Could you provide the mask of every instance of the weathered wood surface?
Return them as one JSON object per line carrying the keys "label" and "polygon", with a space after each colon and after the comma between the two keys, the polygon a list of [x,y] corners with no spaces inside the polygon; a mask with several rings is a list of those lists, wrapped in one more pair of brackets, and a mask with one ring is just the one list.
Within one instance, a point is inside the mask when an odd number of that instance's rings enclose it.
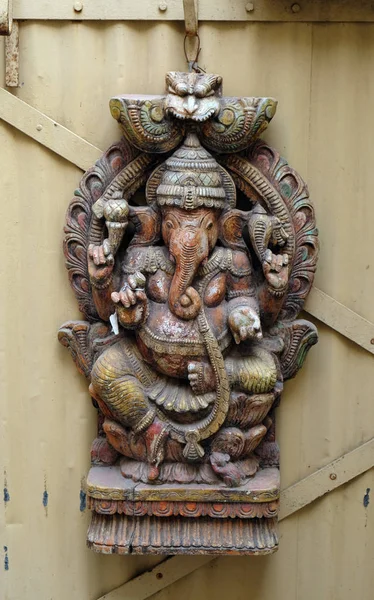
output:
{"label": "weathered wood surface", "polygon": [[[339,458],[312,474],[284,490],[281,496],[282,508],[279,520],[285,519],[313,502],[318,498],[341,486],[374,467],[374,438],[364,444]],[[199,568],[205,566],[208,561],[206,557],[195,557],[181,562],[181,557],[170,557],[149,571],[144,573],[102,597],[98,600],[116,600],[125,597],[131,600],[144,600],[159,591],[165,588]]]}

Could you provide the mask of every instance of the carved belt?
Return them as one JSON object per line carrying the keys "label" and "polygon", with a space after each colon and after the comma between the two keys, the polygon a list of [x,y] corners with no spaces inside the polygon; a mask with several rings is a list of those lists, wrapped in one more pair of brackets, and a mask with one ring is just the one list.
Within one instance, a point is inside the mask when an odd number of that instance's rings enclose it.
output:
{"label": "carved belt", "polygon": [[[192,340],[191,338],[173,339],[157,335],[148,327],[146,325],[137,333],[145,345],[160,354],[170,354],[170,345],[174,348],[173,352],[184,356],[199,357],[207,353],[205,343],[201,340]],[[232,341],[232,337],[230,331],[226,330],[217,339],[221,352],[228,348]]]}

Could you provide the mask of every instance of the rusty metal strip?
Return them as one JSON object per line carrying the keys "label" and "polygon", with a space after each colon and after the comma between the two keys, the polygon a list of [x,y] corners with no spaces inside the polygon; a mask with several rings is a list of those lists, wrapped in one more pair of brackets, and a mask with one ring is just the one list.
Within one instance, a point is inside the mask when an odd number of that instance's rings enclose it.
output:
{"label": "rusty metal strip", "polygon": [[[371,0],[357,0],[353,2],[343,2],[339,0],[291,0],[285,3],[277,0],[254,0],[250,2],[242,0],[218,1],[208,0],[199,0],[199,21],[237,21],[241,22],[250,21],[297,22],[374,22],[374,13]],[[51,2],[47,0],[14,0],[14,18],[25,20],[93,20],[104,21],[108,20],[119,21],[141,20],[164,21],[184,21],[183,3],[179,0],[143,0],[139,2],[111,0],[82,0],[78,1],[70,0],[62,0]]]}
{"label": "rusty metal strip", "polygon": [[13,126],[67,160],[77,166],[84,171],[91,167],[101,155],[102,151],[33,107],[19,99],[9,92],[0,87],[0,118]]}
{"label": "rusty metal strip", "polygon": [[[374,438],[352,451],[333,461],[319,470],[286,489],[281,494],[281,511],[279,520],[284,519],[310,504],[318,498],[337,488],[374,467]],[[170,557],[152,569],[127,582],[118,588],[99,598],[99,600],[144,600],[215,559],[215,556],[177,556]]]}
{"label": "rusty metal strip", "polygon": [[305,310],[310,314],[352,341],[359,345],[370,353],[374,354],[374,324],[362,317],[316,287],[313,287],[309,295],[305,304]]}
{"label": "rusty metal strip", "polygon": [[0,0],[0,35],[4,35],[6,36],[10,35],[12,28],[12,0]]}
{"label": "rusty metal strip", "polygon": [[18,21],[14,21],[13,24],[11,34],[5,38],[5,85],[8,87],[19,87],[19,26]]}

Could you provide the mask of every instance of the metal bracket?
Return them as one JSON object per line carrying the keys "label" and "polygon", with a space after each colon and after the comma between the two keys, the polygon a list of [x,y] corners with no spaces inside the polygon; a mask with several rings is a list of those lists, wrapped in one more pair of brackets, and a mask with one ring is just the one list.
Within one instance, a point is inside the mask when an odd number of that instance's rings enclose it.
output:
{"label": "metal bracket", "polygon": [[185,25],[186,36],[197,36],[198,32],[198,13],[197,0],[183,0],[183,4]]}

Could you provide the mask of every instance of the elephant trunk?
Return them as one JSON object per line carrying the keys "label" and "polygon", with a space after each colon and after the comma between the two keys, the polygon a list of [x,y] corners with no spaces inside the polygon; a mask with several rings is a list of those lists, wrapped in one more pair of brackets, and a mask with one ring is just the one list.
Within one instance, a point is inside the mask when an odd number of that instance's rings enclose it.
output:
{"label": "elephant trunk", "polygon": [[200,264],[207,258],[209,252],[207,236],[202,233],[199,229],[185,229],[178,235],[172,237],[169,248],[171,253],[174,258],[176,263],[176,267],[169,293],[169,306],[171,311],[180,318],[187,320],[196,318],[201,308],[202,301],[199,294],[191,285],[195,277]]}

